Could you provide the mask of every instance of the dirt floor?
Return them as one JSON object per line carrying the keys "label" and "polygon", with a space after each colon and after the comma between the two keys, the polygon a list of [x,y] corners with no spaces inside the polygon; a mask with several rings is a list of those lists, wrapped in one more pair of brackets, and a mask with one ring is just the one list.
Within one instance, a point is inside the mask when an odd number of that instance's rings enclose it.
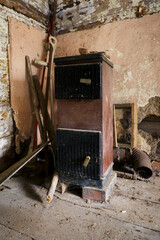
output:
{"label": "dirt floor", "polygon": [[24,176],[18,176],[13,178],[5,183],[5,187],[0,190],[0,240],[83,240],[91,239],[102,240],[160,240],[160,176],[154,174],[148,182],[121,178],[117,178],[117,182],[108,201],[105,203],[87,202],[81,198],[81,188],[77,189],[72,186],[67,192],[62,195],[58,189],[53,200],[49,205],[46,201],[47,188],[49,185],[49,181],[45,183],[43,178],[32,176],[28,177]]}

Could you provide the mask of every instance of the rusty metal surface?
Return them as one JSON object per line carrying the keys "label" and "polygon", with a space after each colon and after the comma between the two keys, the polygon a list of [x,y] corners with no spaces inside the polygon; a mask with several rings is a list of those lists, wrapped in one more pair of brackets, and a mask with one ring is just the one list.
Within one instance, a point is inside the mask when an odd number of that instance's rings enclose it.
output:
{"label": "rusty metal surface", "polygon": [[151,161],[149,157],[145,152],[140,150],[136,148],[133,148],[132,156],[133,166],[136,173],[140,176],[144,178],[150,178],[152,175],[152,170]]}
{"label": "rusty metal surface", "polygon": [[114,163],[124,163],[130,161],[131,155],[131,149],[129,148],[113,148],[113,159]]}
{"label": "rusty metal surface", "polygon": [[[87,179],[99,180],[100,176],[101,154],[101,132],[97,131],[86,131],[82,130],[64,129],[62,128],[57,130],[57,168],[60,175],[64,175],[64,176],[68,175],[71,177],[79,178],[84,180]],[[84,166],[84,160],[85,160],[88,155],[90,157],[90,161],[89,161],[87,166]]]}
{"label": "rusty metal surface", "polygon": [[101,99],[97,99],[95,100],[57,100],[58,104],[58,127],[61,128],[84,129],[85,130],[93,130],[102,131],[102,112],[101,107],[102,109]]}
{"label": "rusty metal surface", "polygon": [[96,201],[103,201],[104,203],[105,199],[105,191],[101,189],[91,188],[83,187],[82,194],[82,198],[84,199],[88,199]]}
{"label": "rusty metal surface", "polygon": [[113,161],[113,89],[112,91],[113,85],[113,73],[112,69],[109,65],[104,62],[102,64],[102,132],[103,140],[102,138],[103,143],[102,150],[102,160],[103,158],[102,165],[102,177],[104,177],[107,170],[109,166]]}

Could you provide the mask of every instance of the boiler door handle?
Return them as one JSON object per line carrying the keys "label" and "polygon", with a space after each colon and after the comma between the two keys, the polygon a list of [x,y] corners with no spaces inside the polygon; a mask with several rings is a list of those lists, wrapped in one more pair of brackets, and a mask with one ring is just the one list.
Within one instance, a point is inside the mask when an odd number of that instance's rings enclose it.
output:
{"label": "boiler door handle", "polygon": [[86,156],[86,157],[83,163],[83,167],[85,167],[85,169],[88,165],[91,159],[91,157],[90,156]]}

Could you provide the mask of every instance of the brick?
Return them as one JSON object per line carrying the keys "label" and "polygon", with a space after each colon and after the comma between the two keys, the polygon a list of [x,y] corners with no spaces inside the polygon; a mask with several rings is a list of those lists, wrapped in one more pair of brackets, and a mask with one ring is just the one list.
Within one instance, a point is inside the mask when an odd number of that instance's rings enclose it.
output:
{"label": "brick", "polygon": [[107,201],[111,194],[113,188],[116,182],[117,174],[114,172],[113,171],[109,178],[104,188],[101,189],[93,187],[83,187],[82,191],[82,195],[83,199],[89,199],[91,200],[103,202]]}

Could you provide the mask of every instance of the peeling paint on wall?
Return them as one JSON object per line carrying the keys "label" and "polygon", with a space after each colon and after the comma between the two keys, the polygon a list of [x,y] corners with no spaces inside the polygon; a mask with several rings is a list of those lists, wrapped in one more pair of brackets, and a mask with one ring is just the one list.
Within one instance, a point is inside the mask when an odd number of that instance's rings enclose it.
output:
{"label": "peeling paint on wall", "polygon": [[58,4],[57,11],[57,33],[63,33],[76,31],[78,30],[91,28],[96,26],[121,20],[127,19],[136,18],[137,14],[136,15],[138,6],[143,6],[145,10],[145,14],[150,14],[160,12],[160,1],[158,0],[149,1],[145,0],[142,1],[138,0],[133,0],[129,1],[123,0],[87,0],[89,1],[81,0],[72,0],[66,1],[62,0],[58,0],[57,3]]}
{"label": "peeling paint on wall", "polygon": [[15,12],[20,13],[30,18],[42,23],[42,24],[47,26],[48,22],[49,10],[48,0],[11,0],[2,0],[0,1],[1,5],[5,6],[10,9],[13,9]]}

